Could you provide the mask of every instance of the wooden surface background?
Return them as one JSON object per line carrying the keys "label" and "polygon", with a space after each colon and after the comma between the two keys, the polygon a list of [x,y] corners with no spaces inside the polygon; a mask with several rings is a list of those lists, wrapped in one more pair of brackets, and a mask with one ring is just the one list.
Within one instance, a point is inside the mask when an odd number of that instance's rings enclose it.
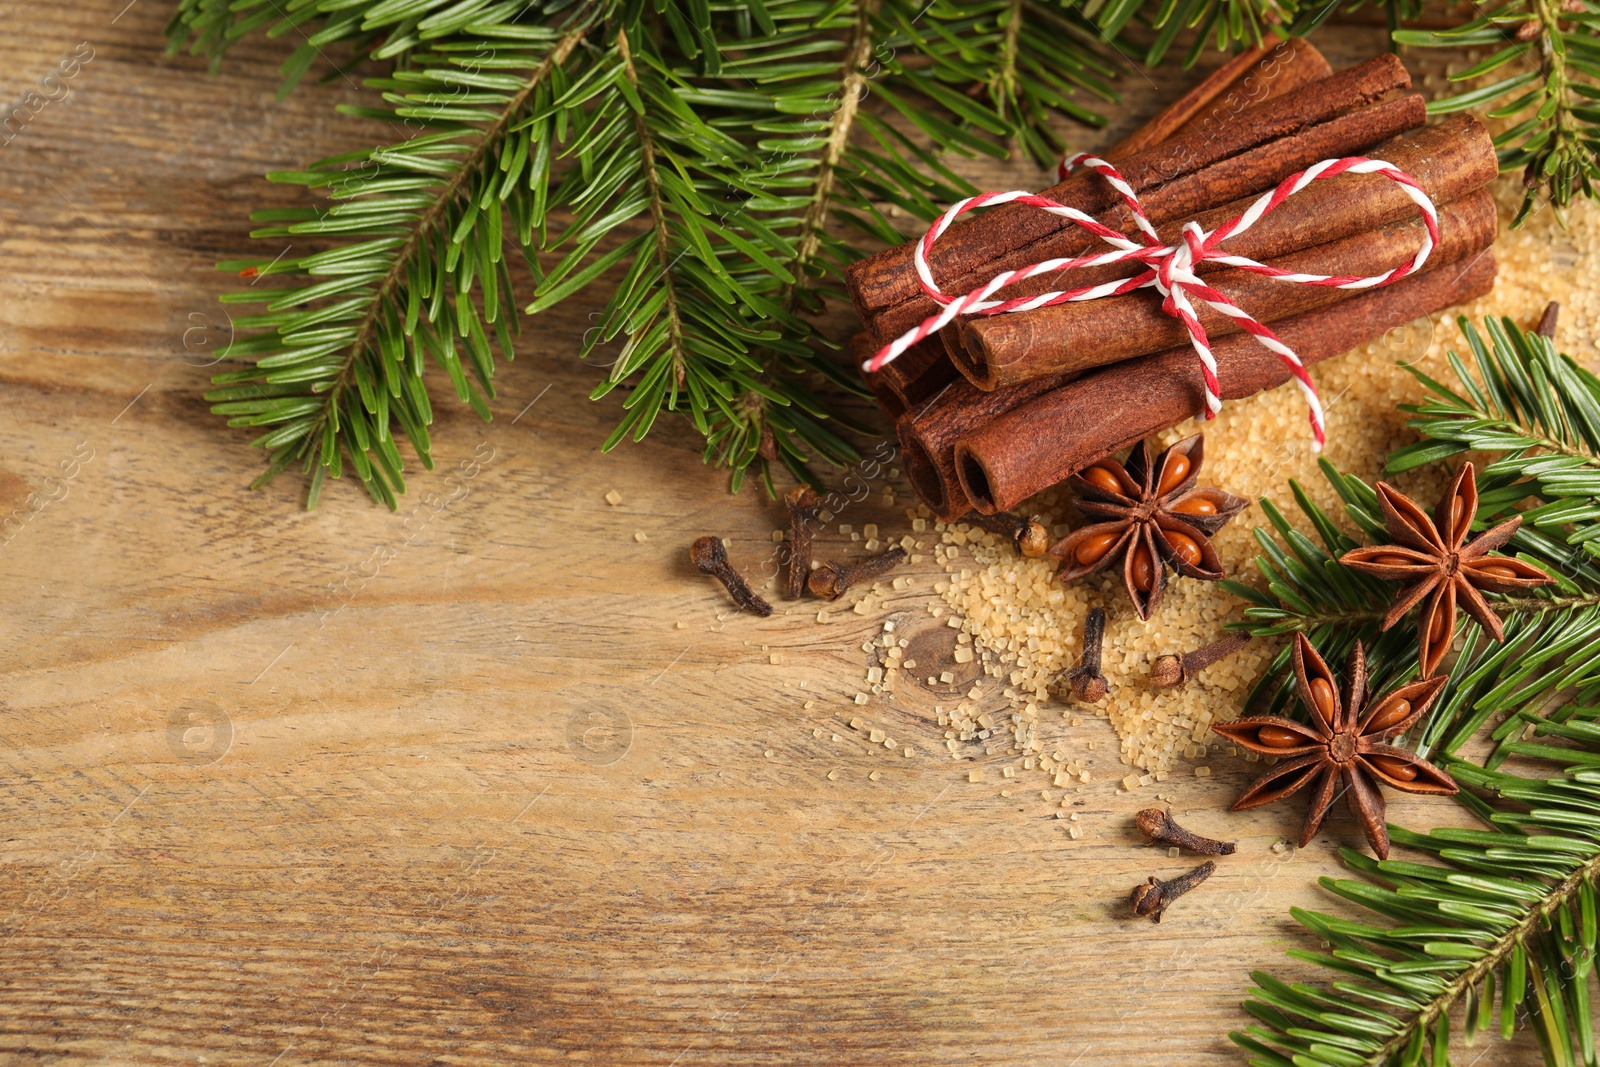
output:
{"label": "wooden surface background", "polygon": [[[294,478],[249,493],[262,461],[200,398],[229,329],[216,295],[236,285],[212,264],[247,249],[250,209],[297,199],[260,175],[377,140],[332,107],[362,96],[342,78],[273,100],[284,42],[243,45],[213,78],[199,60],[163,58],[165,0],[88,0],[48,5],[0,4],[2,98],[14,101],[85,41],[94,50],[70,86],[0,151],[0,515],[12,513],[0,559],[0,1063],[391,1063],[1220,1065],[1242,1061],[1223,1035],[1248,1021],[1237,1007],[1252,967],[1292,972],[1282,951],[1308,942],[1286,919],[1289,905],[1336,906],[1312,884],[1355,833],[1343,816],[1305,852],[1281,857],[1268,846],[1298,828],[1294,807],[1223,814],[1254,768],[1224,757],[1208,781],[1181,769],[1165,787],[1195,828],[1239,837],[1242,849],[1160,926],[1129,918],[1123,902],[1134,883],[1190,865],[1138,847],[1130,816],[1153,792],[1120,793],[1113,735],[1102,719],[1051,729],[1094,773],[1067,822],[1021,780],[1002,797],[998,754],[979,785],[944,751],[930,693],[905,684],[897,704],[852,704],[882,613],[818,625],[812,605],[740,617],[685,558],[694,535],[727,534],[737,560],[764,558],[779,513],[752,491],[731,500],[686,428],[665,419],[645,446],[598,454],[620,400],[587,401],[598,372],[572,358],[592,307],[579,299],[526,334],[487,426],[450,400],[437,403],[438,472],[415,472],[398,516],[374,507],[352,483],[329,488],[319,511],[303,512]],[[1110,137],[1130,129],[1197,75],[1131,76]],[[1379,31],[1333,28],[1318,39],[1339,67],[1380,47]],[[928,561],[893,607],[920,633],[937,568]],[[901,505],[861,504],[857,520],[904,532]],[[845,724],[858,713],[900,742],[891,753]],[[1524,1062],[1496,1043],[1482,1063]],[[990,181],[1009,188],[1024,172],[994,170]]]}

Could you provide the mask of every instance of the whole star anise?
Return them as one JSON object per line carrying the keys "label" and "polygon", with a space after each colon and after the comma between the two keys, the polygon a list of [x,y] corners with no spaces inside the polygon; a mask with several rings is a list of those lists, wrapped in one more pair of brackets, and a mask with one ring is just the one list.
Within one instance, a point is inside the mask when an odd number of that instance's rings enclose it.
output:
{"label": "whole star anise", "polygon": [[1068,479],[1078,496],[1078,508],[1087,518],[1103,520],[1076,530],[1051,548],[1051,553],[1064,562],[1058,576],[1064,581],[1075,581],[1121,562],[1126,589],[1141,619],[1147,619],[1160,601],[1166,582],[1165,560],[1181,574],[1213,582],[1226,574],[1209,539],[1249,502],[1217,489],[1194,487],[1203,459],[1203,435],[1196,434],[1173,445],[1152,461],[1149,441],[1142,441],[1123,463],[1105,458]]}
{"label": "whole star anise", "polygon": [[1504,639],[1501,619],[1481,592],[1503,593],[1532,588],[1553,582],[1541,569],[1520,560],[1487,554],[1505,544],[1522,523],[1520,514],[1466,542],[1479,505],[1473,465],[1466,462],[1448,488],[1431,518],[1414,502],[1383,481],[1376,488],[1391,544],[1357,548],[1344,553],[1339,561],[1353,569],[1384,579],[1411,583],[1399,593],[1384,620],[1383,630],[1391,628],[1411,607],[1428,597],[1419,619],[1419,660],[1423,676],[1433,674],[1449,647],[1455,632],[1457,603],[1498,642]]}
{"label": "whole star anise", "polygon": [[1347,683],[1341,698],[1329,668],[1304,636],[1296,633],[1292,654],[1298,694],[1309,710],[1310,726],[1277,716],[1248,717],[1212,726],[1213,731],[1252,751],[1282,760],[1254,783],[1231,807],[1241,811],[1285,799],[1313,782],[1315,789],[1299,844],[1305,847],[1319,828],[1343,781],[1348,804],[1379,858],[1388,858],[1389,840],[1385,824],[1385,801],[1377,786],[1379,782],[1409,793],[1450,796],[1459,790],[1452,778],[1429,762],[1386,743],[1409,728],[1424,713],[1446,683],[1447,675],[1436,675],[1399,687],[1367,709],[1366,672],[1363,648],[1358,640],[1347,664]]}

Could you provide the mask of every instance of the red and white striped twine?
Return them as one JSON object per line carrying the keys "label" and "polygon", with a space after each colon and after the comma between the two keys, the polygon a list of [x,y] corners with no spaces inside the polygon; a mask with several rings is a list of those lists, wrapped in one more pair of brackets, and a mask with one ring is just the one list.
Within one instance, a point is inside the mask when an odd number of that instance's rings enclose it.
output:
{"label": "red and white striped twine", "polygon": [[[1284,362],[1307,398],[1316,451],[1325,441],[1323,410],[1313,384],[1300,358],[1270,330],[1196,275],[1196,266],[1207,260],[1289,282],[1357,290],[1387,285],[1421,269],[1439,240],[1436,206],[1412,177],[1386,161],[1355,157],[1324,160],[1284,180],[1237,217],[1207,234],[1194,220],[1184,224],[1182,243],[1163,246],[1131,186],[1110,163],[1082,153],[1062,161],[1061,173],[1084,165],[1107,181],[1131,211],[1142,242],[1136,242],[1078,210],[1037,194],[1020,191],[981,194],[953,204],[930,228],[915,248],[914,264],[922,290],[943,309],[883,348],[863,365],[873,373],[962,315],[993,315],[1027,311],[1063,303],[1092,300],[1153,286],[1163,297],[1162,309],[1182,322],[1199,357],[1205,385],[1206,418],[1213,418],[1222,405],[1216,363],[1190,297],[1195,297],[1235,322]],[[1366,277],[1315,275],[1291,272],[1216,250],[1221,242],[1246,230],[1293,195],[1318,180],[1346,173],[1382,175],[1398,184],[1420,209],[1427,233],[1412,260],[1385,273]],[[933,278],[928,258],[933,245],[957,217],[969,210],[1015,202],[1067,219],[1113,246],[1113,251],[1084,256],[1050,259],[1001,273],[968,294],[954,299],[942,292]],[[1033,276],[1126,261],[1144,264],[1149,269],[1131,277],[1094,286],[1002,300],[991,299],[1000,289]]]}

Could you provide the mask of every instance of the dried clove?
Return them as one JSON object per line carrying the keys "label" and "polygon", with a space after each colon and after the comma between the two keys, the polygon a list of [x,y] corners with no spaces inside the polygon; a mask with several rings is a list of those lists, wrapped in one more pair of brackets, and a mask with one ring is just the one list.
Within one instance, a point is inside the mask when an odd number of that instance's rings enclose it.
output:
{"label": "dried clove", "polygon": [[1066,671],[1062,676],[1076,699],[1084,703],[1096,703],[1108,696],[1109,686],[1102,672],[1102,659],[1103,641],[1106,616],[1103,608],[1094,608],[1088,614],[1084,623],[1083,650],[1079,665]]}
{"label": "dried clove", "polygon": [[819,496],[810,486],[800,485],[789,491],[784,498],[791,520],[791,537],[787,594],[790,599],[799,599],[804,593],[811,569],[813,527],[819,508]]}
{"label": "dried clove", "polygon": [[1149,916],[1153,922],[1159,923],[1166,908],[1179,897],[1207,879],[1215,871],[1215,862],[1207,861],[1184,875],[1169,881],[1162,881],[1151,875],[1147,883],[1136,886],[1130,896],[1130,904],[1136,916]]}
{"label": "dried clove", "polygon": [[1187,683],[1200,671],[1212,663],[1237,651],[1248,642],[1250,635],[1242,632],[1234,632],[1215,642],[1180,657],[1174,654],[1161,655],[1153,663],[1151,676],[1152,684],[1161,688],[1176,687]]}
{"label": "dried clove", "polygon": [[1555,301],[1550,301],[1544,310],[1535,332],[1539,335],[1550,339],[1554,338],[1561,304]]}
{"label": "dried clove", "polygon": [[714,536],[704,536],[695,540],[691,547],[691,559],[699,570],[718,579],[741,609],[749,611],[759,616],[771,616],[772,607],[752,590],[742,577],[731,566],[721,539]]}
{"label": "dried clove", "polygon": [[896,547],[882,553],[846,563],[826,562],[809,574],[808,588],[813,595],[832,600],[837,598],[854,585],[880,578],[908,558],[904,548]]}
{"label": "dried clove", "polygon": [[1139,811],[1135,818],[1136,827],[1150,843],[1165,843],[1206,855],[1232,855],[1236,850],[1236,843],[1218,841],[1194,833],[1179,825],[1172,817],[1170,811],[1158,808],[1150,808]]}
{"label": "dried clove", "polygon": [[1047,552],[1050,544],[1049,532],[1039,516],[1026,518],[1007,512],[1001,512],[991,515],[976,513],[970,514],[962,520],[994,533],[1007,537],[1012,543],[1020,555],[1029,558],[1040,558]]}

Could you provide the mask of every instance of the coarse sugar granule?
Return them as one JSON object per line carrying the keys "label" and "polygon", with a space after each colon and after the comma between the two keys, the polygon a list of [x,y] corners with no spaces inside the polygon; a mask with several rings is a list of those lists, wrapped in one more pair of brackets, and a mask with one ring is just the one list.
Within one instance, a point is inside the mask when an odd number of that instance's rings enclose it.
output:
{"label": "coarse sugar granule", "polygon": [[[1238,716],[1244,699],[1282,644],[1259,640],[1203,669],[1187,685],[1161,690],[1149,685],[1150,664],[1159,654],[1189,652],[1223,637],[1225,624],[1239,618],[1243,605],[1216,585],[1180,577],[1171,582],[1153,618],[1142,622],[1128,602],[1119,574],[1105,573],[1067,586],[1055,581],[1055,560],[1021,558],[1002,538],[965,523],[934,523],[933,557],[947,573],[935,586],[963,640],[952,657],[957,664],[980,658],[989,676],[1003,678],[1012,711],[1035,705],[1057,722],[1094,714],[1109,720],[1119,736],[1121,762],[1144,773],[1167,772],[1176,761],[1202,759],[1212,723]],[[1327,412],[1328,443],[1322,455],[1340,470],[1375,482],[1390,451],[1417,439],[1397,405],[1421,401],[1425,390],[1402,364],[1448,384],[1454,379],[1446,353],[1467,351],[1455,317],[1477,322],[1502,314],[1530,329],[1550,299],[1562,303],[1556,346],[1593,370],[1597,361],[1595,329],[1600,317],[1600,210],[1583,199],[1569,207],[1565,230],[1549,207],[1541,207],[1516,231],[1509,225],[1523,194],[1519,181],[1507,176],[1494,184],[1502,228],[1494,250],[1501,268],[1495,290],[1481,300],[1399,327],[1374,342],[1311,368]],[[1158,436],[1160,447],[1200,431],[1206,435],[1204,482],[1254,502],[1212,539],[1229,577],[1258,585],[1253,530],[1267,521],[1255,501],[1270,496],[1299,530],[1316,540],[1316,533],[1295,505],[1288,483],[1296,480],[1311,500],[1348,531],[1354,531],[1311,450],[1304,398],[1287,386],[1225,403],[1217,419],[1190,421]],[[1107,610],[1102,669],[1111,691],[1100,705],[1081,705],[1051,692],[1052,681],[1079,661],[1083,620],[1093,606]],[[1039,514],[1058,537],[1078,524],[1067,490],[1057,486],[1016,509],[1021,514]],[[1392,478],[1398,489],[1425,500],[1436,499],[1455,465],[1434,464]],[[1015,755],[1030,752],[1038,715],[1008,725]],[[958,738],[968,741],[988,731],[959,710],[950,716]]]}

